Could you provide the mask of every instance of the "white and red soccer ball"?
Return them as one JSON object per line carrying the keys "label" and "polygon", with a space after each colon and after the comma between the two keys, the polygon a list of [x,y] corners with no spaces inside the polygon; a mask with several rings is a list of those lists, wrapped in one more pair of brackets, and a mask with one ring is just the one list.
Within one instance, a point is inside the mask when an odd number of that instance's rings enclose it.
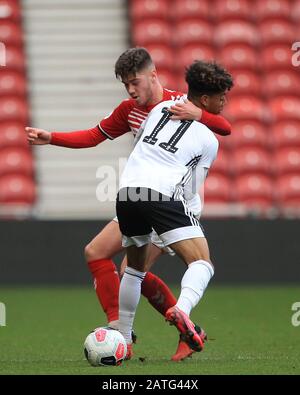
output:
{"label": "white and red soccer ball", "polygon": [[125,358],[127,351],[127,347],[126,342],[123,336],[119,331],[106,327],[99,327],[89,334],[86,339],[84,343],[84,352],[85,356],[89,363],[93,366],[113,366],[120,365]]}

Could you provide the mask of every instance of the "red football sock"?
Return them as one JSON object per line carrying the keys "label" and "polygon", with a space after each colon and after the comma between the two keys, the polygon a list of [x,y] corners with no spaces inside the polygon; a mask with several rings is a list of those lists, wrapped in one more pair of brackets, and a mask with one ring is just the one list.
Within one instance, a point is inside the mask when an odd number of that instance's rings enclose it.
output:
{"label": "red football sock", "polygon": [[120,281],[118,273],[115,265],[111,259],[101,259],[93,261],[87,263],[94,279],[94,284],[98,299],[103,309],[106,314],[108,323],[115,320],[118,320],[119,306],[119,293]]}
{"label": "red football sock", "polygon": [[147,273],[142,283],[141,290],[142,295],[146,297],[151,305],[158,311],[163,315],[165,315],[166,311],[171,307],[175,305],[177,301],[175,297],[171,291],[165,283],[158,277],[151,272],[147,272]]}

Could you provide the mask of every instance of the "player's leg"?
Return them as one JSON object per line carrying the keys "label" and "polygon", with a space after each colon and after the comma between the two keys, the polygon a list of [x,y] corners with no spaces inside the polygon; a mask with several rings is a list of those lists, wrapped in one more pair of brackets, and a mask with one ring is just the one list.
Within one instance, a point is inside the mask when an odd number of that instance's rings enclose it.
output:
{"label": "player's leg", "polygon": [[[151,238],[152,242],[147,267],[147,272],[142,284],[141,291],[142,295],[146,297],[151,305],[164,316],[168,310],[170,308],[176,304],[177,300],[168,286],[160,278],[149,271],[160,255],[167,253],[172,256],[176,254],[169,247],[165,248],[162,242],[154,231]],[[184,337],[180,333],[178,344],[175,352],[170,359],[176,362],[181,361],[191,356],[194,352],[186,342]],[[200,334],[201,328],[197,326],[197,329]]]}
{"label": "player's leg", "polygon": [[147,244],[138,248],[134,244],[126,249],[127,253],[128,264],[124,271],[120,286],[119,299],[119,329],[126,340],[128,351],[126,359],[130,359],[133,355],[132,348],[132,336],[133,324],[137,307],[140,299],[141,291],[141,285],[146,274],[145,269],[145,264],[149,251],[149,245]]}
{"label": "player's leg", "polygon": [[198,334],[193,323],[189,318],[191,310],[199,303],[210,280],[214,273],[213,266],[210,261],[209,250],[207,242],[204,237],[196,237],[198,238],[183,240],[170,244],[170,247],[175,251],[177,255],[181,257],[188,267],[181,281],[181,292],[176,305],[167,311],[166,318],[170,323],[175,325],[181,334],[184,336],[190,347],[196,351],[201,351],[203,347],[205,338],[205,332]]}
{"label": "player's leg", "polygon": [[128,351],[127,360],[132,356],[132,338],[131,334],[136,310],[140,297],[141,289],[141,284],[145,275],[145,269],[149,251],[149,246],[151,239],[152,228],[144,216],[142,201],[131,201],[132,193],[136,193],[138,189],[130,188],[124,188],[119,191],[116,202],[116,209],[120,227],[123,236],[122,243],[126,250],[128,263],[121,281],[119,296],[119,329],[125,338],[128,345]]}
{"label": "player's leg", "polygon": [[121,242],[122,238],[120,231],[118,222],[114,221],[110,221],[103,229],[85,248],[85,255],[88,266],[94,279],[94,285],[98,299],[107,317],[108,326],[117,327],[119,304],[118,306],[119,295],[119,290],[120,282],[117,270],[112,258],[123,249]]}
{"label": "player's leg", "polygon": [[[164,250],[153,244],[153,236],[152,239],[152,243],[150,247],[149,258],[148,257],[147,267],[145,268],[146,274],[141,286],[141,294],[148,299],[149,303],[159,312],[164,316],[169,308],[170,308],[176,304],[177,300],[171,290],[163,280],[149,271],[158,258],[165,253],[165,248]],[[184,337],[180,334],[177,348],[171,359],[176,362],[181,361],[191,356],[194,352],[185,341]],[[127,256],[125,255],[121,265],[120,275],[122,276],[127,265]],[[203,330],[198,326],[195,327],[199,333]]]}
{"label": "player's leg", "polygon": [[[149,254],[147,262],[147,267],[145,268],[146,274],[144,279],[142,283],[141,290],[142,295],[147,298],[150,304],[160,313],[164,316],[166,312],[170,307],[175,305],[177,300],[172,292],[165,282],[160,278],[154,274],[149,271],[152,266],[157,260],[161,255],[165,253],[162,249],[151,243]],[[127,265],[127,256],[125,256],[122,262],[121,267],[121,275],[123,274],[125,269]]]}

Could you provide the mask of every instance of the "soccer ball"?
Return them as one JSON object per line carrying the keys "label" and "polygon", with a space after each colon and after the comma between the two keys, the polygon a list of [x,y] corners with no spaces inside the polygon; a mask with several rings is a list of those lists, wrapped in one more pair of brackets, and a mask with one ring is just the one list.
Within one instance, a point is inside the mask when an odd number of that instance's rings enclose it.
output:
{"label": "soccer ball", "polygon": [[98,327],[88,335],[84,343],[84,352],[85,356],[89,363],[93,366],[113,366],[120,365],[125,358],[127,351],[127,347],[126,342],[123,336],[119,331],[106,327]]}

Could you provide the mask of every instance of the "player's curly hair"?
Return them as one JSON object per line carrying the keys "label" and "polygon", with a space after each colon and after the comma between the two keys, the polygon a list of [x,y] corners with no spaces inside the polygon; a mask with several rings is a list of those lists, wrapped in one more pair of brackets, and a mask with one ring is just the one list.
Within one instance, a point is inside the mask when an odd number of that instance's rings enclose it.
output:
{"label": "player's curly hair", "polygon": [[225,92],[231,89],[233,85],[233,80],[231,74],[225,69],[220,65],[215,62],[209,62],[197,60],[196,59],[186,70],[185,78],[189,88],[188,92],[188,96],[193,98],[201,96],[205,94],[207,95],[218,94]]}
{"label": "player's curly hair", "polygon": [[147,67],[154,66],[152,59],[148,51],[144,48],[140,47],[132,48],[127,50],[122,54],[120,56],[117,61],[115,65],[115,73],[116,77],[123,80],[124,79],[131,75],[136,75],[136,73],[141,71]]}

